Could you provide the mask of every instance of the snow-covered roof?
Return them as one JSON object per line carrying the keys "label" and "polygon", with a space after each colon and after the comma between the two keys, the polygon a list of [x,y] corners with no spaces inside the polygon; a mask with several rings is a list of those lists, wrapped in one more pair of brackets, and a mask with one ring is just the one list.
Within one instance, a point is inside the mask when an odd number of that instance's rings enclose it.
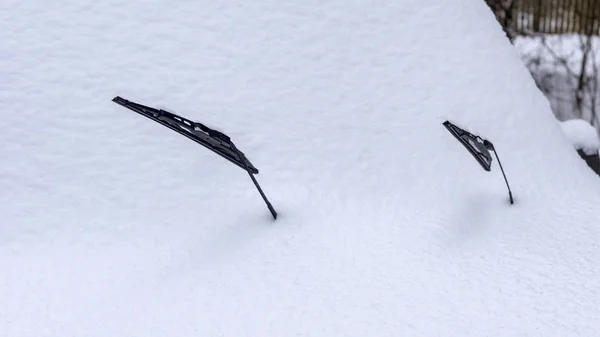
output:
{"label": "snow-covered roof", "polygon": [[[0,215],[0,331],[7,336],[376,336],[595,335],[599,330],[598,251],[598,212],[600,184],[564,136],[546,101],[483,1],[256,1],[167,1],[35,2],[8,0],[9,11],[1,11],[0,101],[4,110],[0,125]],[[110,101],[116,95],[177,113],[225,131],[260,171],[256,177],[281,216],[274,222],[245,172],[197,144]],[[501,173],[494,159],[491,172],[486,172],[441,124],[446,119],[493,142],[513,189],[515,204],[510,206]]]}

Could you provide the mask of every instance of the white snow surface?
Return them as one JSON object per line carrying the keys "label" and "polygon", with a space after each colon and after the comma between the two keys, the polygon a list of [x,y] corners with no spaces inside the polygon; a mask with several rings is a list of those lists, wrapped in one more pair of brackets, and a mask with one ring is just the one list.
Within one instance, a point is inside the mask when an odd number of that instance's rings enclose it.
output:
{"label": "white snow surface", "polygon": [[[598,224],[600,183],[563,134],[547,102],[483,1],[359,1],[337,0],[184,1],[66,0],[61,2],[3,0],[0,16],[0,105],[3,109],[0,121],[0,336],[483,336],[594,336],[600,334],[600,236]],[[229,135],[260,171],[257,178],[281,216],[274,222],[246,173],[199,145],[110,101],[116,95],[147,105],[160,107],[218,128]],[[506,187],[496,161],[486,173],[441,124],[447,119],[495,143],[517,203],[509,205]]]}
{"label": "white snow surface", "polygon": [[573,119],[571,120],[561,122],[561,127],[565,135],[571,142],[576,150],[581,150],[590,155],[596,154],[597,155],[600,148],[600,140],[597,135],[596,130],[591,124],[584,120],[580,119]]}

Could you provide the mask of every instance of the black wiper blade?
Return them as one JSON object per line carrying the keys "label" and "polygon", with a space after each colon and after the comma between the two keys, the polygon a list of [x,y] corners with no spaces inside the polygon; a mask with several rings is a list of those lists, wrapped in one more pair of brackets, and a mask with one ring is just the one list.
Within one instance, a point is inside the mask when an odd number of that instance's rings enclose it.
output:
{"label": "black wiper blade", "polygon": [[473,134],[455,125],[448,121],[443,122],[443,124],[446,128],[469,152],[483,168],[485,171],[491,171],[492,159],[490,151],[493,151],[503,176],[508,190],[510,203],[513,205],[514,201],[510,187],[495,146],[488,140],[483,139],[479,136]]}
{"label": "black wiper blade", "polygon": [[259,172],[250,162],[246,157],[235,145],[228,136],[221,132],[210,128],[198,122],[195,122],[167,111],[154,108],[130,101],[116,95],[112,101],[144,116],[183,135],[200,144],[243,169],[247,172],[267,206],[274,219],[277,219],[278,214],[268,199],[254,176]]}
{"label": "black wiper blade", "polygon": [[248,170],[254,174],[259,174],[258,170],[246,157],[242,152],[234,148],[232,143],[230,137],[216,130],[210,128],[198,122],[195,122],[165,110],[154,108],[130,101],[117,95],[112,101],[169,128],[174,131],[200,144],[243,169]]}
{"label": "black wiper blade", "polygon": [[467,131],[460,128],[446,120],[443,124],[447,129],[471,154],[482,167],[485,171],[491,171],[492,157],[489,151],[488,143],[480,137],[472,134]]}

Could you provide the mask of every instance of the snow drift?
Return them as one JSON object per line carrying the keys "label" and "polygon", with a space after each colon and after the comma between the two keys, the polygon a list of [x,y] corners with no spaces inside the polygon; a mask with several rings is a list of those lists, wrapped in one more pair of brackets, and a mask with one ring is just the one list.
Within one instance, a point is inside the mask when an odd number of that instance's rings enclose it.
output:
{"label": "snow drift", "polygon": [[[128,1],[36,3],[9,0],[0,15],[6,29],[1,30],[0,95],[4,117],[0,121],[3,164],[0,168],[0,271],[0,331],[9,336],[216,336],[276,336],[299,335],[337,336],[530,335],[595,335],[600,329],[597,209],[600,184],[563,135],[546,101],[484,2],[379,1],[375,3],[339,1],[132,2]],[[111,102],[115,95],[184,115],[227,133],[261,172],[257,177],[281,216],[273,222],[245,172],[196,144]],[[496,164],[486,173],[441,124],[447,119],[495,143],[515,195],[515,205],[509,206],[505,186]]]}
{"label": "snow drift", "polygon": [[600,148],[600,140],[597,135],[596,130],[591,124],[584,120],[580,119],[573,119],[561,122],[560,124],[564,134],[569,139],[576,150],[582,150],[587,155],[597,155]]}

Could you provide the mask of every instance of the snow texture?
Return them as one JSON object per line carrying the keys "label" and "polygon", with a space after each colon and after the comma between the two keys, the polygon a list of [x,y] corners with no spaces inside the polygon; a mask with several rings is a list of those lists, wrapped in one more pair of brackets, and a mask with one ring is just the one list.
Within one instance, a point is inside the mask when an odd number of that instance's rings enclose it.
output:
{"label": "snow texture", "polygon": [[[2,336],[145,336],[591,336],[600,335],[600,260],[598,214],[600,183],[565,138],[547,102],[483,1],[273,1],[35,1],[4,0],[0,14],[0,103],[4,110],[0,125],[0,215],[0,331]],[[281,217],[274,222],[246,173],[193,142],[110,101],[116,95],[144,104],[160,107],[215,127],[228,134],[261,172],[256,176]],[[495,143],[517,202],[512,207],[497,163],[486,173],[441,124],[447,119]]]}
{"label": "snow texture", "polygon": [[561,123],[562,129],[566,136],[572,143],[576,150],[581,150],[588,155],[597,155],[600,148],[600,141],[594,127],[590,125],[587,121],[579,119],[574,119],[562,122]]}

